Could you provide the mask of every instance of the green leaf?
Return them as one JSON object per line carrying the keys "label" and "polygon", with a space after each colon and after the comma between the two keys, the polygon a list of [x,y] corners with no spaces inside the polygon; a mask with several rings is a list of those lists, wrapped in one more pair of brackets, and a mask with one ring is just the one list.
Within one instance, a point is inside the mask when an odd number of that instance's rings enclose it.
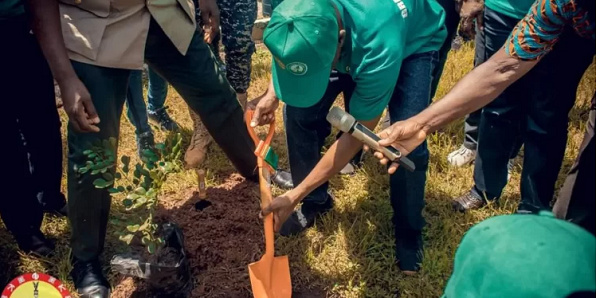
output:
{"label": "green leaf", "polygon": [[142,196],[136,199],[134,204],[128,209],[132,210],[130,209],[136,209],[142,207],[147,202],[147,198]]}
{"label": "green leaf", "polygon": [[87,155],[89,159],[92,159],[97,157],[99,156],[95,153],[92,153]]}
{"label": "green leaf", "polygon": [[124,192],[126,190],[124,186],[118,186],[117,188],[119,192]]}
{"label": "green leaf", "polygon": [[141,225],[135,224],[133,225],[129,225],[126,227],[128,231],[133,232],[137,232],[139,230],[140,226]]}
{"label": "green leaf", "polygon": [[126,198],[131,200],[135,200],[139,198],[139,195],[135,193],[132,193],[128,194]]}
{"label": "green leaf", "polygon": [[101,172],[99,171],[101,170],[95,169],[94,169],[91,173],[91,175],[96,175]]}
{"label": "green leaf", "polygon": [[164,167],[165,166],[165,162],[159,162],[159,164],[158,162],[159,166]]}
{"label": "green leaf", "polygon": [[89,155],[94,153],[93,150],[88,150],[90,149],[83,151],[84,156],[85,155]]}
{"label": "green leaf", "polygon": [[138,179],[141,177],[141,172],[142,174],[141,168],[142,167],[138,165],[140,164],[136,164],[136,167],[134,171],[134,177]]}
{"label": "green leaf", "polygon": [[153,163],[159,162],[157,161],[159,160],[158,156],[154,155],[154,156],[149,157],[149,161]]}
{"label": "green leaf", "polygon": [[128,165],[126,165],[122,167],[122,170],[123,172],[128,174],[130,169]]}
{"label": "green leaf", "polygon": [[146,189],[142,187],[138,187],[137,189],[136,187],[135,193],[139,195],[145,195],[147,191],[146,190]]}
{"label": "green leaf", "polygon": [[147,163],[146,166],[148,169],[153,170],[155,167],[154,163]]}
{"label": "green leaf", "polygon": [[148,177],[150,176],[150,172],[148,170],[142,169],[141,172],[142,176]]}
{"label": "green leaf", "polygon": [[107,190],[109,191],[108,192],[112,194],[118,193],[121,192],[118,188],[111,188]]}
{"label": "green leaf", "polygon": [[97,188],[105,188],[111,185],[112,183],[113,182],[109,182],[101,178],[99,178],[93,181],[93,185]]}
{"label": "green leaf", "polygon": [[104,174],[105,173],[106,173],[108,169],[105,167],[101,169],[100,172]]}
{"label": "green leaf", "polygon": [[152,183],[152,179],[149,177],[144,177],[144,182],[142,184],[143,187],[147,189],[149,189],[151,187]]}
{"label": "green leaf", "polygon": [[112,137],[109,140],[111,146],[114,148],[117,146],[117,142],[116,138]]}
{"label": "green leaf", "polygon": [[84,174],[88,172],[90,169],[90,168],[86,166],[86,167],[81,168],[77,171],[81,174]]}
{"label": "green leaf", "polygon": [[131,242],[134,236],[133,234],[125,234],[127,235],[120,236],[119,239],[129,245]]}
{"label": "green leaf", "polygon": [[156,157],[156,156],[155,152],[149,149],[146,149],[142,151],[142,155],[145,157],[151,158],[152,157]]}
{"label": "green leaf", "polygon": [[123,176],[119,173],[115,173],[115,179],[121,179],[122,177]]}
{"label": "green leaf", "polygon": [[147,201],[147,197],[143,196],[140,196],[136,201],[136,205],[139,206],[140,206],[146,203]]}
{"label": "green leaf", "polygon": [[165,150],[166,148],[165,144],[161,143],[159,143],[155,145],[155,148],[161,150]]}
{"label": "green leaf", "polygon": [[146,236],[143,236],[141,240],[142,244],[147,245],[150,243],[151,243],[151,241],[150,237]]}
{"label": "green leaf", "polygon": [[150,189],[146,192],[145,196],[152,198],[157,196],[157,193],[155,189]]}
{"label": "green leaf", "polygon": [[125,207],[129,207],[133,205],[133,200],[127,198],[123,200],[123,204]]}
{"label": "green leaf", "polygon": [[112,177],[114,176],[107,172],[105,173],[103,173],[102,177],[107,181],[111,181],[115,178]]}
{"label": "green leaf", "polygon": [[129,193],[130,192],[133,190],[133,187],[131,186],[127,186],[126,189]]}
{"label": "green leaf", "polygon": [[154,254],[156,250],[156,244],[152,242],[150,243],[149,243],[147,248],[149,253],[152,254]]}
{"label": "green leaf", "polygon": [[140,180],[136,178],[135,177],[132,181],[134,185],[139,185],[140,181]]}

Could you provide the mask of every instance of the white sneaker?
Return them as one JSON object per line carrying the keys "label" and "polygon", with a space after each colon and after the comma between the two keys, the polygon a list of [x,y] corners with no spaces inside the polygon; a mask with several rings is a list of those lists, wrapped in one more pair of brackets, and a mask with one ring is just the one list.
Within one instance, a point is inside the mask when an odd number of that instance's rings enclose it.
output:
{"label": "white sneaker", "polygon": [[516,158],[511,158],[513,159],[509,159],[507,166],[507,181],[509,181],[511,177],[511,172],[515,166]]}
{"label": "white sneaker", "polygon": [[454,151],[448,155],[447,159],[450,164],[454,166],[460,167],[469,164],[475,160],[476,152],[476,150],[473,150],[466,148],[463,144],[459,149]]}
{"label": "white sneaker", "polygon": [[352,163],[347,163],[345,167],[340,171],[340,174],[345,175],[351,175],[355,174],[356,170]]}

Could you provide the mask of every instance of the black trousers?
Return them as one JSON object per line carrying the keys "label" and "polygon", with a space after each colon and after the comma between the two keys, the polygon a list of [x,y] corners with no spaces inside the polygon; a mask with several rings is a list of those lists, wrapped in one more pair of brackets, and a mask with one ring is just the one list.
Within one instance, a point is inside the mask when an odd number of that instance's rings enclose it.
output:
{"label": "black trousers", "polygon": [[0,215],[6,226],[20,244],[34,233],[39,233],[43,215],[42,206],[38,200],[38,192],[40,200],[52,202],[61,200],[60,189],[62,159],[59,115],[55,104],[53,78],[46,61],[35,38],[29,31],[27,20],[23,17],[0,22],[0,35],[6,42],[2,47],[0,55],[0,98],[6,112],[0,119],[5,135],[2,147],[6,153],[3,160],[5,173],[0,181],[1,190]]}
{"label": "black trousers", "polygon": [[595,103],[595,94],[592,103],[592,109],[589,114],[584,137],[577,157],[569,172],[561,189],[553,210],[557,217],[571,221],[587,230],[594,235],[596,231],[595,220],[596,222],[596,171],[595,167],[596,163],[595,118],[596,114]]}
{"label": "black trousers", "polygon": [[[475,186],[473,191],[483,198],[491,200],[499,197],[507,181],[507,163],[514,151],[520,147],[520,137],[524,142],[524,156],[521,180],[521,203],[518,211],[529,212],[536,212],[541,209],[549,210],[566,145],[567,137],[568,114],[574,103],[579,82],[585,71],[592,61],[595,52],[594,41],[579,37],[570,27],[565,29],[553,50],[548,54],[528,73],[509,87],[491,103],[483,108],[480,122],[478,143],[474,174]],[[486,8],[484,14],[484,37],[486,41],[486,59],[502,47],[518,20]]]}

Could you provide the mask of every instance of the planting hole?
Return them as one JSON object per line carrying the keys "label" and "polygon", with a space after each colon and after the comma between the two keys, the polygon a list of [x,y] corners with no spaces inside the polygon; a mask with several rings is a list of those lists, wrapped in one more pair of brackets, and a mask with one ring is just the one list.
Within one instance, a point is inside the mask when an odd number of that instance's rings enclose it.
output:
{"label": "planting hole", "polygon": [[201,211],[208,207],[212,205],[212,203],[210,201],[202,199],[196,203],[195,204],[195,209],[199,211]]}

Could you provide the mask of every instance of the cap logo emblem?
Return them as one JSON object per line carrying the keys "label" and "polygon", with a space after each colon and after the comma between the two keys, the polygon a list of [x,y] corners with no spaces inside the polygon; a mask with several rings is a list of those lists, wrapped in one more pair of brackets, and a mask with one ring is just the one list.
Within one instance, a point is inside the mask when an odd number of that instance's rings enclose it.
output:
{"label": "cap logo emblem", "polygon": [[292,62],[288,64],[287,64],[286,68],[292,73],[295,75],[303,75],[307,73],[308,68],[306,64],[301,62]]}

